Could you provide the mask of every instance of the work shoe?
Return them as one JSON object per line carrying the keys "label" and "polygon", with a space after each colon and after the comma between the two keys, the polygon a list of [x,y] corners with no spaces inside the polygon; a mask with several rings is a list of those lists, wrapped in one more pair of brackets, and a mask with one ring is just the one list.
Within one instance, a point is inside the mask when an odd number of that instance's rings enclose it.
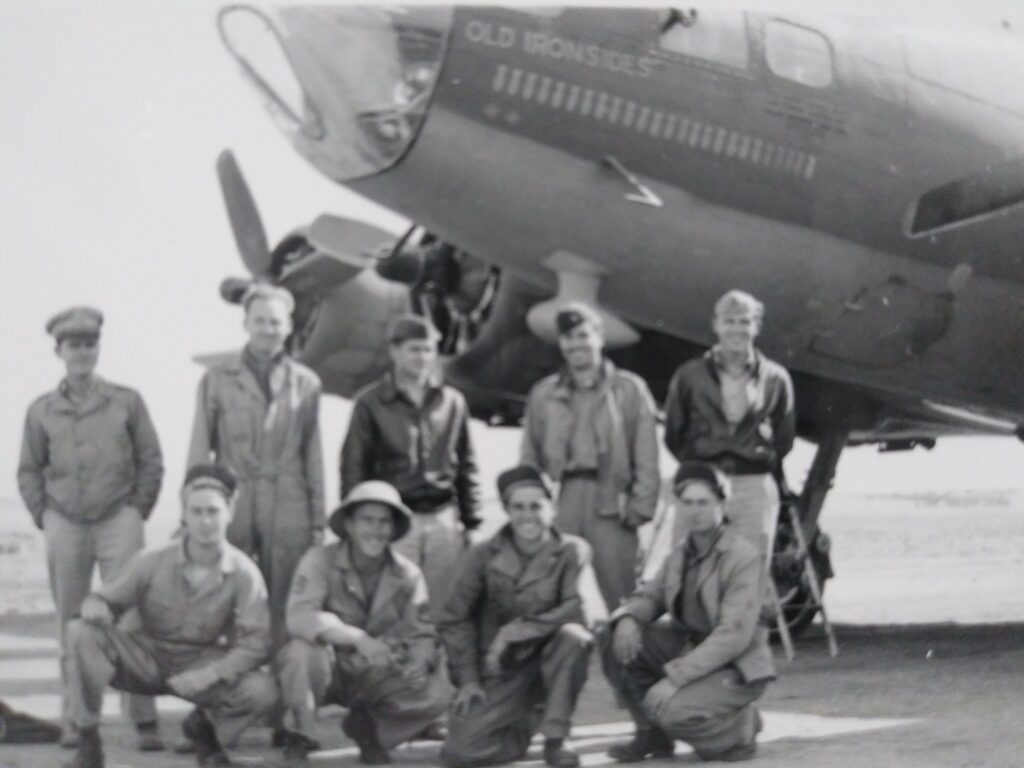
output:
{"label": "work shoe", "polygon": [[286,768],[308,768],[310,764],[308,757],[309,750],[303,742],[295,741],[290,741],[283,746],[281,767]]}
{"label": "work shoe", "polygon": [[724,752],[718,755],[715,759],[724,762],[737,762],[749,760],[755,757],[757,749],[756,739],[748,743],[738,744]]}
{"label": "work shoe", "polygon": [[194,754],[196,751],[195,743],[188,736],[184,734],[185,724],[188,720],[198,715],[198,709],[194,707],[182,724],[183,735],[173,744],[172,751],[176,754]]}
{"label": "work shoe", "polygon": [[138,751],[145,752],[160,752],[166,749],[164,742],[160,735],[158,725],[156,722],[136,724],[136,730],[137,740],[136,744]]}
{"label": "work shoe", "polygon": [[580,764],[580,759],[576,752],[564,745],[564,740],[560,738],[549,738],[545,740],[543,751],[543,758],[547,766],[551,768],[577,768]]}
{"label": "work shoe", "polygon": [[649,758],[667,758],[673,756],[675,746],[674,742],[660,727],[641,730],[637,730],[632,740],[626,743],[613,745],[607,752],[608,756],[621,763],[639,762]]}
{"label": "work shoe", "polygon": [[181,726],[184,736],[195,745],[198,765],[202,768],[224,768],[232,764],[219,742],[213,725],[201,710],[196,708],[186,717]]}
{"label": "work shoe", "polygon": [[64,768],[104,768],[105,764],[101,740],[97,729],[93,728],[76,733],[79,741],[75,752],[70,761],[64,764]]}
{"label": "work shoe", "polygon": [[360,759],[363,764],[370,765],[382,765],[391,763],[390,756],[386,749],[381,745],[378,737],[375,722],[365,710],[354,707],[342,721],[342,729],[346,736],[353,740],[360,749]]}

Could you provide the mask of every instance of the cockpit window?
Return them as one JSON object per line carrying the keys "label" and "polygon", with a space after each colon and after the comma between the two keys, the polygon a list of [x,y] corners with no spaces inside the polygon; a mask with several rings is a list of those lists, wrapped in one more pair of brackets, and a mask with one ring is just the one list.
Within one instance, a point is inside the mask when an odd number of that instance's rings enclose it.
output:
{"label": "cockpit window", "polygon": [[746,69],[748,65],[748,46],[745,14],[742,10],[720,9],[681,10],[671,9],[662,27],[660,45],[665,50],[738,69]]}
{"label": "cockpit window", "polygon": [[277,7],[266,13],[245,5],[224,7],[217,19],[224,44],[265,100],[293,145],[321,172],[340,183],[381,172],[395,164],[411,146],[424,121],[445,52],[452,13],[451,8],[430,7],[310,6]]}
{"label": "cockpit window", "polygon": [[773,20],[768,22],[765,29],[765,49],[768,66],[773,73],[779,77],[813,88],[825,88],[833,82],[833,64],[831,47],[827,39],[821,34],[811,29],[780,20]]}

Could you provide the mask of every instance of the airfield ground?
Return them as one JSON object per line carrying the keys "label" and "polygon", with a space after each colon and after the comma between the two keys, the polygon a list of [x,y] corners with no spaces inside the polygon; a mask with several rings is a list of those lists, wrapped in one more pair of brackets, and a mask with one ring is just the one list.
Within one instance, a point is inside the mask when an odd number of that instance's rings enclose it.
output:
{"label": "airfield ground", "polygon": [[[1012,494],[994,499],[837,498],[830,506],[825,525],[835,541],[836,580],[828,584],[827,603],[837,626],[841,653],[830,659],[818,625],[800,641],[794,662],[779,661],[780,677],[763,699],[765,723],[756,765],[801,768],[967,767],[1024,768],[1024,503]],[[56,652],[52,616],[0,613],[0,698],[20,709],[51,717],[57,715]],[[575,737],[585,766],[607,766],[606,747],[631,731],[595,664],[579,707]],[[119,715],[114,696],[105,709],[110,723],[104,727],[108,766],[175,768],[194,764],[191,758],[168,754],[142,755],[131,749],[131,732]],[[336,727],[341,710],[324,710],[321,732],[326,750],[314,756],[314,766],[358,766],[353,748]],[[57,767],[70,755],[54,747],[6,747],[0,747],[0,768]],[[235,758],[240,765],[277,765],[278,755],[268,748],[266,731],[249,734]],[[397,764],[436,765],[437,745],[416,743],[393,753]],[[186,708],[182,702],[168,697],[160,701],[165,738],[172,740]],[[700,762],[681,746],[671,765],[692,765]],[[519,766],[542,766],[535,748]],[[6,573],[0,585],[14,584]]]}

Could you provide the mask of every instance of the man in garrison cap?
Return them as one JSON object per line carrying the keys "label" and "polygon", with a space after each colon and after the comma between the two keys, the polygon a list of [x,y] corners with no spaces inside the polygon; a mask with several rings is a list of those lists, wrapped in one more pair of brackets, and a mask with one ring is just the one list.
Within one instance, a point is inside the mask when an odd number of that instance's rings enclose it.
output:
{"label": "man in garrison cap", "polygon": [[434,611],[440,609],[453,581],[458,559],[464,548],[464,531],[475,529],[480,523],[477,466],[469,430],[469,414],[465,398],[455,389],[442,383],[436,368],[439,335],[427,319],[414,315],[399,315],[392,320],[388,333],[391,368],[381,379],[359,392],[355,399],[350,423],[341,454],[341,491],[345,495],[364,480],[382,480],[396,487],[413,514],[411,532],[396,544],[396,549],[414,562],[423,570]]}
{"label": "man in garrison cap", "polygon": [[[712,463],[684,461],[676,473],[673,489],[687,534],[674,548],[653,579],[643,582],[611,617],[602,639],[606,674],[634,718],[637,731],[632,741],[612,746],[608,754],[619,763],[671,758],[676,738],[690,744],[701,759],[737,761],[753,758],[762,721],[755,704],[775,674],[766,628],[761,622],[761,607],[763,559],[758,546],[733,529],[725,514],[731,483]],[[658,621],[666,613],[669,621]]]}
{"label": "man in garrison cap", "polygon": [[[50,584],[60,625],[63,728],[61,744],[68,748],[74,747],[78,738],[68,717],[66,625],[77,614],[90,586],[97,565],[103,582],[108,583],[143,546],[143,524],[153,508],[160,489],[164,469],[158,437],[140,393],[96,376],[103,313],[90,307],[74,307],[54,315],[45,326],[56,342],[56,351],[67,373],[56,389],[41,396],[28,408],[18,470],[19,491],[37,526],[44,531]],[[127,711],[137,730],[141,750],[163,749],[157,728],[157,713],[151,697],[132,696],[125,701]]]}
{"label": "man in garrison cap", "polygon": [[[587,594],[591,549],[581,538],[561,533],[553,524],[555,512],[547,482],[535,465],[521,465],[502,472],[496,484],[509,522],[490,540],[472,546],[462,564],[454,590],[444,607],[439,629],[447,651],[451,678],[458,688],[449,722],[449,735],[442,754],[442,763],[452,768],[508,763],[523,757],[537,728],[544,737],[543,760],[553,768],[577,768],[579,756],[565,743],[578,696],[585,682],[593,641],[587,625],[603,613],[603,604],[595,589],[591,600]],[[534,708],[543,705],[543,713],[538,723]]]}
{"label": "man in garrison cap", "polygon": [[[271,655],[271,639],[267,592],[261,573],[251,559],[227,542],[226,533],[232,518],[237,482],[233,472],[218,465],[197,465],[188,470],[181,495],[184,534],[167,545],[138,554],[116,578],[88,596],[82,604],[81,618],[68,624],[71,716],[81,735],[78,750],[69,768],[103,768],[104,758],[98,729],[104,689],[110,684],[119,689],[157,695],[172,694],[198,705],[182,724],[182,731],[195,744],[199,766],[226,766],[231,764],[221,745],[234,743],[246,726],[266,718],[279,702],[274,678],[258,669]],[[115,626],[114,618],[128,609],[137,609],[141,619],[139,628],[128,632]]]}
{"label": "man in garrison cap", "polygon": [[307,752],[317,748],[314,705],[338,702],[350,710],[342,724],[344,732],[358,744],[363,764],[390,763],[388,749],[413,737],[435,735],[450,700],[450,689],[439,666],[439,645],[430,619],[426,583],[417,565],[397,552],[396,543],[411,531],[412,515],[393,486],[373,479],[353,488],[330,518],[330,526],[340,541],[310,549],[298,567],[290,592],[287,617],[292,638],[278,656],[277,666],[286,710],[285,722],[292,730],[285,740],[284,762],[291,766],[308,765]]}
{"label": "man in garrison cap", "polygon": [[521,452],[522,462],[536,464],[560,485],[556,523],[560,531],[582,537],[593,548],[593,566],[609,612],[635,587],[638,555],[637,528],[654,516],[660,485],[654,401],[643,379],[619,368],[604,356],[603,323],[598,313],[586,304],[574,302],[562,306],[556,314],[558,344],[566,365],[560,371],[539,381],[531,390],[525,413]]}
{"label": "man in garrison cap", "polygon": [[318,422],[321,384],[316,373],[290,358],[284,346],[292,330],[293,297],[286,289],[255,282],[241,298],[248,342],[240,353],[210,367],[200,381],[188,464],[211,462],[230,468],[239,478],[239,490],[234,517],[228,532],[229,541],[255,560],[263,574],[269,591],[275,646],[285,642],[284,614],[288,591],[295,568],[308,547],[322,539],[324,526],[324,489],[321,440]]}

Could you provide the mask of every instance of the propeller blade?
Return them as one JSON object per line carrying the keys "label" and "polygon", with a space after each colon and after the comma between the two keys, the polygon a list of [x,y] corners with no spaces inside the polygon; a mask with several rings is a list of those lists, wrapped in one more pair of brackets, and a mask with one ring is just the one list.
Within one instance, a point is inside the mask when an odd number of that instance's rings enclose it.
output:
{"label": "propeller blade", "polygon": [[255,277],[261,277],[269,272],[271,265],[271,254],[262,222],[257,207],[235,157],[230,150],[224,150],[219,155],[216,163],[218,176],[230,223],[243,263]]}

